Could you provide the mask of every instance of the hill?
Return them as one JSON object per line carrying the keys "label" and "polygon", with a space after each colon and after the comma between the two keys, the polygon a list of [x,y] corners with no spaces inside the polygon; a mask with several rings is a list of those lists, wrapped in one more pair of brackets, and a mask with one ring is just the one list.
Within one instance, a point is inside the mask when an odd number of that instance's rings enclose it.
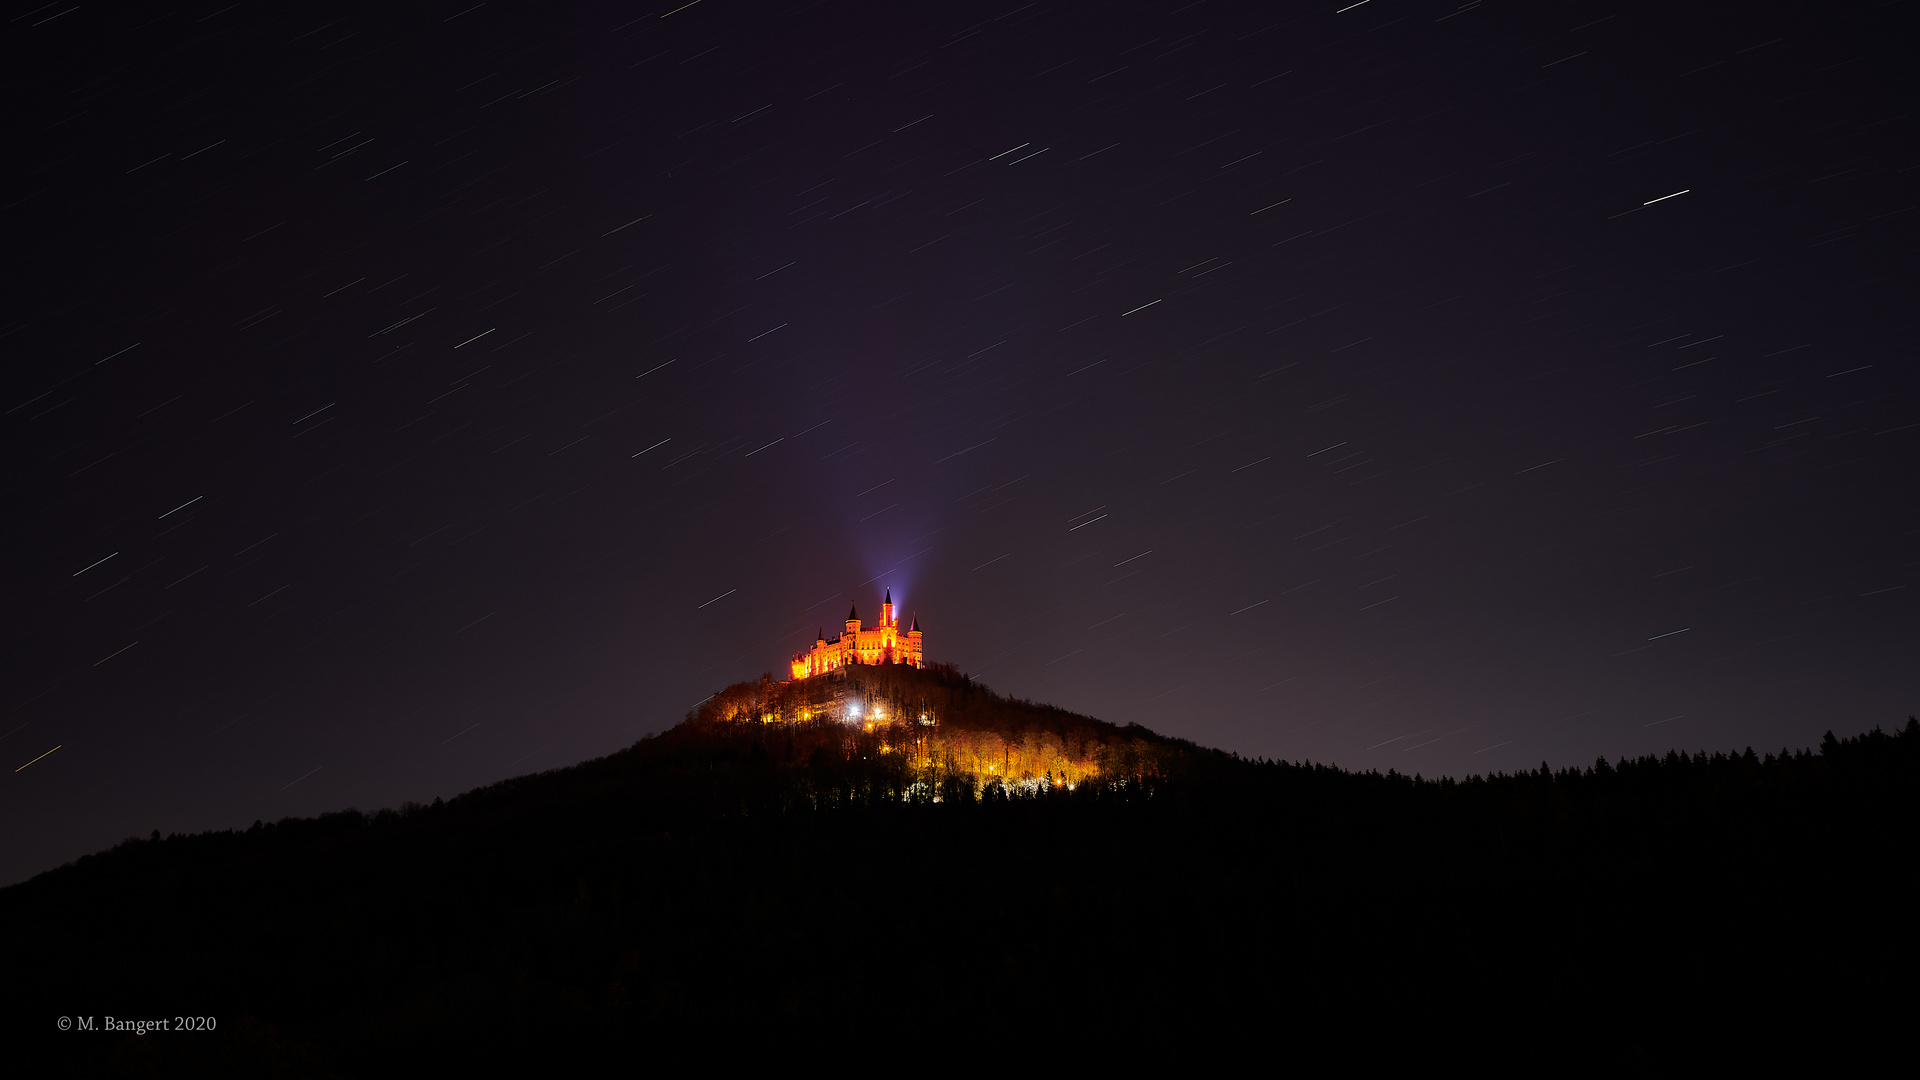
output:
{"label": "hill", "polygon": [[[897,669],[856,674],[840,697],[895,713],[873,728],[765,707],[794,686],[751,682],[717,694],[678,727],[604,758],[417,806],[254,824],[250,829],[132,840],[0,892],[9,1010],[47,1074],[412,1075],[620,1060],[804,1058],[868,1063],[1053,1064],[1160,1049],[1204,1057],[1250,1040],[1273,1063],[1339,1055],[1553,1052],[1562,1060],[1619,1068],[1818,1052],[1828,1060],[1871,1046],[1887,1020],[1886,977],[1911,970],[1920,801],[1920,723],[1794,752],[1682,755],[1438,782],[1236,756],[994,694],[953,671]],[[214,1033],[52,1031],[57,1015],[129,1018],[218,1017]]]}
{"label": "hill", "polygon": [[873,777],[886,797],[937,802],[970,787],[972,797],[1035,794],[1097,778],[1109,780],[1171,776],[1205,755],[1195,744],[1167,737],[1139,725],[1118,726],[1049,705],[1002,697],[946,664],[923,669],[890,665],[848,667],[806,680],[743,682],[718,691],[693,709],[684,723],[664,735],[652,753],[685,746],[713,752],[726,747],[777,754],[781,763],[808,762],[808,776],[834,770],[836,761],[867,762],[856,771]]}

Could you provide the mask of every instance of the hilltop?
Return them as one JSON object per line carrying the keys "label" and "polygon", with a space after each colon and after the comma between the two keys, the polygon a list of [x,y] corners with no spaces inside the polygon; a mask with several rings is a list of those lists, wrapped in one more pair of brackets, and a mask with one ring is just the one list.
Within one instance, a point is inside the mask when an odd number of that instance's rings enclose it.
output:
{"label": "hilltop", "polygon": [[[28,1018],[47,1067],[224,1075],[413,1075],[465,1068],[551,1069],[558,1060],[714,1051],[728,1058],[860,1046],[938,1048],[937,1060],[1070,1060],[1137,1047],[1222,1046],[1257,1033],[1289,1060],[1360,1046],[1424,1055],[1542,1048],[1620,1067],[1812,1049],[1822,1017],[1846,1013],[1855,1032],[1875,1030],[1879,978],[1917,958],[1909,919],[1920,839],[1920,725],[1825,742],[1818,750],[1683,755],[1440,781],[1257,760],[999,695],[950,669],[874,668],[835,683],[742,683],[714,695],[678,726],[610,756],[420,805],[133,841],[0,891],[10,1015]],[[216,1035],[82,1036],[45,1030],[53,1015],[219,1016]],[[831,702],[861,704],[860,722],[801,714]]]}
{"label": "hilltop", "polygon": [[837,760],[870,762],[864,771],[898,778],[890,790],[899,798],[937,800],[952,796],[955,785],[971,788],[972,795],[1042,792],[1096,778],[1119,779],[1173,775],[1213,752],[1135,724],[1122,727],[1050,705],[1003,697],[950,666],[847,666],[828,674],[778,683],[769,676],[721,689],[693,709],[685,721],[647,748],[653,753],[682,748],[741,749],[763,744],[761,753],[777,753],[781,762],[807,761],[816,771]]}

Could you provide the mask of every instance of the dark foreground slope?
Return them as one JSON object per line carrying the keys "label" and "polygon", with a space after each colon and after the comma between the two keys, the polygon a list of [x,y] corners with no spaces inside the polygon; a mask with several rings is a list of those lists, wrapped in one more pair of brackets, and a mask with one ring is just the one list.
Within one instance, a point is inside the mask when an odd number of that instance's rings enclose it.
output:
{"label": "dark foreground slope", "polygon": [[[1816,752],[1652,758],[1572,770],[1439,782],[1231,757],[1131,729],[1092,729],[1133,747],[1097,779],[1021,798],[952,781],[935,804],[864,731],[695,721],[608,758],[471,792],[445,804],[261,824],[244,831],[132,841],[0,892],[10,1047],[39,1074],[434,1075],[607,1058],[632,1068],[692,1055],[719,1065],[778,1055],[884,1067],[1066,1065],[1090,1055],[1253,1053],[1271,1068],[1333,1055],[1356,1063],[1389,1051],[1431,1058],[1647,1067],[1812,1053],[1831,1060],[1872,1048],[1910,1020],[1920,796],[1920,724],[1825,744]],[[124,1018],[218,1017],[217,1032],[128,1035],[55,1030],[61,1015]],[[1022,704],[996,699],[995,712],[1018,735]]]}

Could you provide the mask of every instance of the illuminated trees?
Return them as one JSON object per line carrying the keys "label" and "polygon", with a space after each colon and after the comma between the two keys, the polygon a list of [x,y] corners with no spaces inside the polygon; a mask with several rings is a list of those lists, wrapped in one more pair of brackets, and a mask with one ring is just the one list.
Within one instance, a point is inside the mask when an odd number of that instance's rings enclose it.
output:
{"label": "illuminated trees", "polygon": [[1022,791],[1072,786],[1096,776],[1139,777],[1166,773],[1164,761],[1187,752],[1179,744],[1138,728],[1125,729],[1060,709],[999,696],[947,665],[921,669],[904,665],[851,666],[814,678],[776,683],[768,677],[727,687],[696,707],[672,739],[725,738],[728,727],[777,725],[804,746],[802,758],[825,746],[845,758],[865,754],[913,772],[905,787],[934,792],[946,792],[960,775],[978,791],[988,782],[1023,784]]}

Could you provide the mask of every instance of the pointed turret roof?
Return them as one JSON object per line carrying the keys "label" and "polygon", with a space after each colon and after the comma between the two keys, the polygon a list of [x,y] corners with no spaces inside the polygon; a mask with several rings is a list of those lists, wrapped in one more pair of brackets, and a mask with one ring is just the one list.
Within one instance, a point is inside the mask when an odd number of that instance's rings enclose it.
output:
{"label": "pointed turret roof", "polygon": [[884,603],[888,604],[892,604],[891,598],[890,587],[886,590]]}
{"label": "pointed turret roof", "polygon": [[856,606],[850,606],[850,610],[846,620],[851,621],[855,621],[858,619]]}
{"label": "pointed turret roof", "polygon": [[908,633],[920,632],[917,621],[917,614],[915,614],[912,619]]}

